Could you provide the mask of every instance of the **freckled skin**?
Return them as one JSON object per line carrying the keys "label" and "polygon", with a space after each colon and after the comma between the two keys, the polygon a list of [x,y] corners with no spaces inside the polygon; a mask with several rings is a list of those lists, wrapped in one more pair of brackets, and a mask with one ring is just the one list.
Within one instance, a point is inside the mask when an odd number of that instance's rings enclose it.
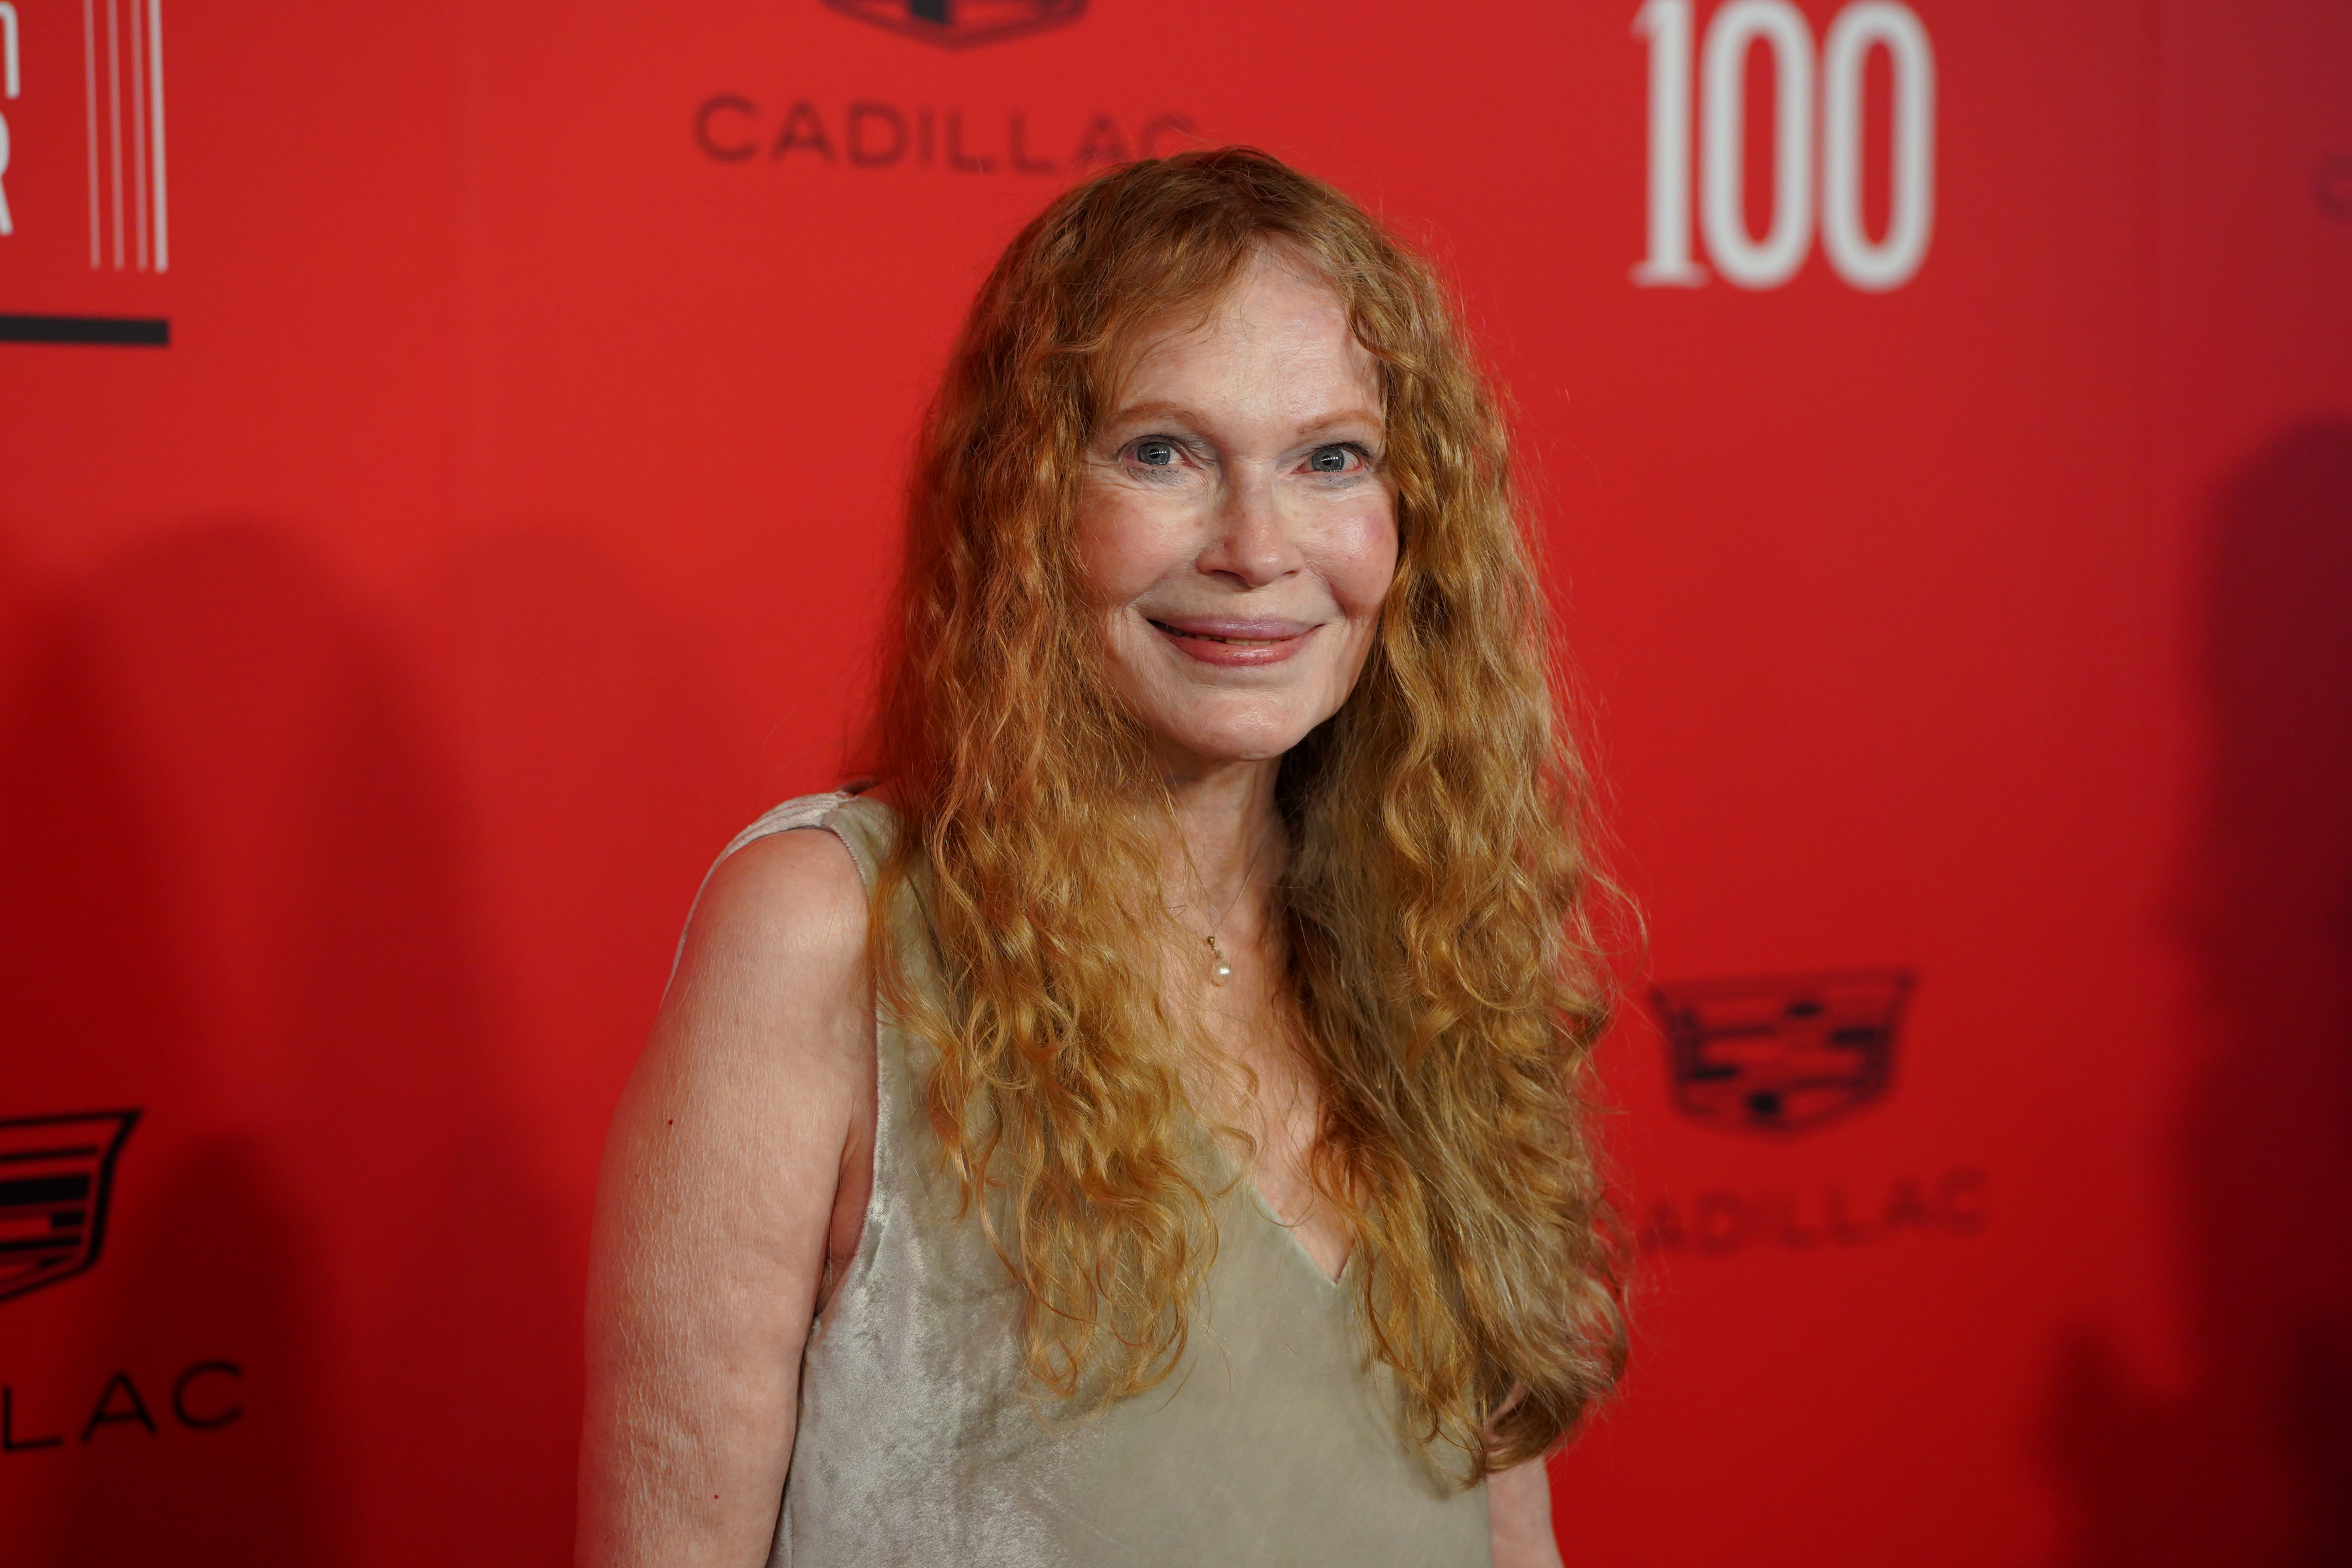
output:
{"label": "freckled skin", "polygon": [[[1369,652],[1397,556],[1393,489],[1381,465],[1385,437],[1375,363],[1348,331],[1340,304],[1324,286],[1271,258],[1261,260],[1204,321],[1172,322],[1147,341],[1091,447],[1078,526],[1080,557],[1106,618],[1112,679],[1154,731],[1170,763],[1186,774],[1276,759],[1343,704]],[[1305,626],[1304,646],[1280,662],[1239,670],[1202,663],[1153,625],[1184,617],[1264,619]]]}

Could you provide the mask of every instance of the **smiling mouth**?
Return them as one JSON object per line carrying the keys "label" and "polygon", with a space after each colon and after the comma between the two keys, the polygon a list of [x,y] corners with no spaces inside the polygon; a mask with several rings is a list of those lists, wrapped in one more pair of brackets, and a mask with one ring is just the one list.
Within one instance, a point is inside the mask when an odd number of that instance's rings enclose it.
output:
{"label": "smiling mouth", "polygon": [[1150,623],[1163,634],[1174,638],[1219,644],[1238,648],[1262,648],[1275,647],[1296,640],[1301,633],[1289,633],[1279,635],[1223,635],[1187,629],[1155,620]]}
{"label": "smiling mouth", "polygon": [[1200,663],[1228,668],[1244,668],[1282,663],[1299,650],[1317,629],[1316,626],[1279,621],[1260,622],[1215,620],[1172,622],[1146,617],[1150,625],[1175,647]]}

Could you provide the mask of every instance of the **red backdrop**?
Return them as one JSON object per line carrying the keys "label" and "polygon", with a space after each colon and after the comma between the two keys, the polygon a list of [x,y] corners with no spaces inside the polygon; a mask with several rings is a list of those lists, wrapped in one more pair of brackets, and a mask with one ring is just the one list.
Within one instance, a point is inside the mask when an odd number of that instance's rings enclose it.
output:
{"label": "red backdrop", "polygon": [[[1889,1069],[1815,1086],[1846,1112],[1803,1129],[1761,1089],[1800,1023],[1701,1043],[1682,1082],[1639,994],[1608,1047],[1631,1211],[1649,1247],[1635,1368],[1620,1405],[1554,1468],[1571,1563],[2186,1564],[2352,1562],[2352,11],[2317,0],[1695,0],[1439,7],[1312,0],[715,0],[696,6],[14,0],[1,111],[0,338],[163,335],[170,344],[0,342],[0,1557],[22,1563],[549,1563],[567,1552],[585,1215],[600,1138],[709,855],[773,799],[833,784],[889,567],[900,458],[960,310],[999,247],[1087,157],[1244,140],[1340,182],[1443,258],[1520,410],[1526,459],[1659,980],[1697,984],[1893,965],[1916,980],[1898,1032],[1862,1031]],[[100,1173],[43,1115],[135,1109],[92,1259]]]}

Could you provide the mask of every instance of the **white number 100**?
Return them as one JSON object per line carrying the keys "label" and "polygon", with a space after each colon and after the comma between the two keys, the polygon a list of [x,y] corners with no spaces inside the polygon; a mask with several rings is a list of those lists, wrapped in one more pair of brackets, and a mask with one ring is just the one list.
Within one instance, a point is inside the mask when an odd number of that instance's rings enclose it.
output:
{"label": "white number 100", "polygon": [[[1744,289],[1769,289],[1785,283],[1803,265],[1814,232],[1815,60],[1811,26],[1790,0],[1727,0],[1710,18],[1699,58],[1700,110],[1698,217],[1708,258],[1727,279]],[[1916,272],[1929,247],[1934,217],[1935,70],[1932,46],[1918,16],[1898,0],[1856,0],[1842,8],[1829,27],[1821,54],[1819,229],[1823,249],[1840,278],[1859,289],[1884,290],[1900,287]],[[1693,256],[1691,222],[1693,0],[1645,0],[1633,26],[1649,47],[1647,256],[1632,273],[1638,286],[1696,286],[1708,276]],[[1884,237],[1871,237],[1863,216],[1863,85],[1865,62],[1874,47],[1886,49],[1892,69],[1892,155],[1889,220]],[[1748,229],[1745,207],[1746,66],[1750,47],[1760,42],[1770,53],[1774,80],[1773,174],[1770,226],[1760,237]]]}

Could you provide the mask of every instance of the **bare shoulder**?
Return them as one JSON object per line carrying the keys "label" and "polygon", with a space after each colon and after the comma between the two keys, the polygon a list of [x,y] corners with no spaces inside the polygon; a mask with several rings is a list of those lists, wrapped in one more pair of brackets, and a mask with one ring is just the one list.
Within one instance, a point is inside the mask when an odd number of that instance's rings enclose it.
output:
{"label": "bare shoulder", "polygon": [[741,847],[714,868],[697,903],[681,958],[678,979],[710,978],[714,965],[740,981],[846,982],[863,970],[868,903],[862,879],[845,847],[830,832],[808,827],[771,834]]}
{"label": "bare shoulder", "polygon": [[[616,1110],[605,1161],[605,1209],[619,1238],[641,1230],[642,1213],[702,1209],[732,1240],[697,1266],[719,1278],[754,1256],[774,1258],[781,1236],[794,1238],[785,1252],[807,1251],[807,1283],[813,1289],[837,1170],[871,1073],[871,1006],[865,965],[866,898],[858,870],[841,842],[825,831],[792,830],[753,841],[721,862],[702,889],[661,1011]],[[671,1232],[662,1247],[683,1247],[685,1232]]]}
{"label": "bare shoulder", "polygon": [[773,1094],[816,1095],[820,1102],[853,1090],[868,1048],[872,1005],[866,965],[866,895],[860,874],[844,845],[828,831],[796,828],[752,841],[715,868],[698,902],[640,1073],[728,1079],[737,1092],[735,1114],[758,1115]]}

